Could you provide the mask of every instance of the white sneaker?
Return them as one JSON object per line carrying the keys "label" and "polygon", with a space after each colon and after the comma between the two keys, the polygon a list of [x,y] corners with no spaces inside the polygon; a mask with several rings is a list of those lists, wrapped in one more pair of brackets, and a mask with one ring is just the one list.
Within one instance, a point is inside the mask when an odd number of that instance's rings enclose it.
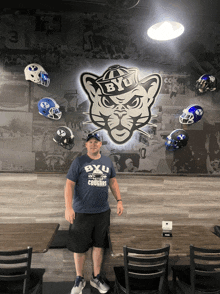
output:
{"label": "white sneaker", "polygon": [[82,294],[82,291],[85,286],[86,286],[86,282],[83,277],[79,276],[77,276],[75,282],[74,286],[71,291],[71,294]]}
{"label": "white sneaker", "polygon": [[107,293],[110,289],[109,285],[107,285],[100,275],[99,273],[95,279],[93,275],[92,278],[90,281],[90,285],[95,288],[101,293]]}

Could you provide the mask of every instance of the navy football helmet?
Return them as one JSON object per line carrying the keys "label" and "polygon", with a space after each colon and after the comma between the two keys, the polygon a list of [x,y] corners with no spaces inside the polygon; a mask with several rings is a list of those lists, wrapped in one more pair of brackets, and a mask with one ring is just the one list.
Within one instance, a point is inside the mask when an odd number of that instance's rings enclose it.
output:
{"label": "navy football helmet", "polygon": [[189,137],[186,131],[182,129],[177,129],[173,131],[172,131],[168,137],[166,139],[165,145],[167,150],[170,151],[174,151],[183,147],[186,146],[188,141]]}
{"label": "navy football helmet", "polygon": [[62,126],[58,128],[55,135],[54,136],[53,141],[55,142],[62,147],[68,150],[71,150],[74,146],[74,137],[73,133],[71,129],[65,126]]}
{"label": "navy football helmet", "polygon": [[61,118],[62,114],[59,109],[59,106],[54,99],[45,97],[47,98],[42,98],[38,103],[38,107],[39,113],[47,118],[54,119],[54,120],[58,120]]}
{"label": "navy football helmet", "polygon": [[202,117],[204,113],[204,111],[202,107],[198,105],[194,104],[189,106],[185,109],[184,109],[182,114],[179,118],[179,122],[182,124],[192,124],[198,122]]}
{"label": "navy football helmet", "polygon": [[44,69],[41,65],[34,63],[27,65],[24,70],[25,78],[25,79],[44,86],[48,87],[50,83],[50,79],[47,72]]}
{"label": "navy football helmet", "polygon": [[213,76],[209,74],[203,74],[196,82],[196,89],[200,94],[209,91],[215,91],[217,87],[217,79]]}

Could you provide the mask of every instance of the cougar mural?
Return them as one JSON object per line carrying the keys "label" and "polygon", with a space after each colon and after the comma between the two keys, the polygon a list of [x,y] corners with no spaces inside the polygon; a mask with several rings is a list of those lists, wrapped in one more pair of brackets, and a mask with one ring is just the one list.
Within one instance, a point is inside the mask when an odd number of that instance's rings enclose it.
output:
{"label": "cougar mural", "polygon": [[91,121],[85,123],[92,123],[98,127],[94,132],[96,132],[102,129],[106,130],[111,140],[117,144],[123,144],[130,140],[135,130],[147,135],[149,134],[140,129],[151,122],[151,108],[155,101],[155,99],[159,93],[161,86],[161,76],[158,74],[152,74],[144,78],[140,82],[138,79],[138,68],[127,68],[119,65],[115,65],[108,68],[101,77],[91,73],[83,73],[81,76],[81,83],[83,88],[87,94],[90,101],[90,108],[89,113]]}

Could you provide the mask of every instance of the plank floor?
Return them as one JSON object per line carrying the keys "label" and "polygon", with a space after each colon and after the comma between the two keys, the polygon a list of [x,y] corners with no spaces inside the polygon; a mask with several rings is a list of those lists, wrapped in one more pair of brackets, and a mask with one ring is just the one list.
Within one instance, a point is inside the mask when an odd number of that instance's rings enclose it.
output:
{"label": "plank floor", "polygon": [[[124,212],[122,216],[118,217],[116,211],[116,202],[110,191],[109,194],[109,202],[111,209],[111,224],[161,224],[163,220],[170,221],[174,224],[190,226],[191,225],[202,225],[211,228],[215,225],[220,225],[220,182],[219,177],[159,176],[152,176],[132,174],[119,174],[117,177],[123,201],[124,208]],[[65,230],[70,226],[64,217],[64,190],[66,179],[66,175],[60,174],[32,174],[10,173],[2,173],[0,176],[0,223],[9,223],[55,222],[60,224],[60,230]],[[32,267],[44,267],[46,270],[44,277],[45,284],[52,282],[60,283],[64,281],[69,283],[70,289],[75,277],[75,268],[72,253],[65,249],[51,249],[47,252],[42,254],[37,253],[33,254]],[[123,261],[120,257],[116,258],[111,256],[110,251],[107,249],[105,253],[102,271],[110,281],[114,281],[113,265],[121,265]],[[85,268],[85,277],[88,282],[92,272],[91,250],[88,250]],[[54,294],[59,292],[53,291]]]}

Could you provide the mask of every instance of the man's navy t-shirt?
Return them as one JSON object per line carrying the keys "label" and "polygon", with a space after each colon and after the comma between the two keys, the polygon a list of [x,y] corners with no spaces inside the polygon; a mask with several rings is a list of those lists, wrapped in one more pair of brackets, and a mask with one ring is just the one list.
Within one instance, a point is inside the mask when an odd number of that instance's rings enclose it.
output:
{"label": "man's navy t-shirt", "polygon": [[96,160],[91,159],[88,155],[84,155],[76,158],[72,163],[66,177],[70,180],[76,183],[74,191],[73,210],[78,213],[99,213],[107,211],[109,209],[108,196],[108,191],[109,179],[115,177],[116,175],[112,162],[108,157],[101,155],[101,158]]}

